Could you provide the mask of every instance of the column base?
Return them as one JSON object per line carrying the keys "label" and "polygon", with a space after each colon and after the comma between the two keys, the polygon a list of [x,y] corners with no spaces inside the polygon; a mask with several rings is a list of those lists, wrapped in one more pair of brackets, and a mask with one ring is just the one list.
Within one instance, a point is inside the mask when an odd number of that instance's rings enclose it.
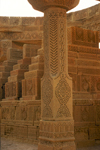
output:
{"label": "column base", "polygon": [[40,143],[38,145],[38,150],[76,150],[76,146],[74,141],[70,142],[61,142],[53,143],[45,142],[44,144]]}
{"label": "column base", "polygon": [[42,121],[41,119],[40,124],[40,134],[39,139],[38,150],[76,150],[75,142],[74,133],[74,122],[73,120],[63,121]]}

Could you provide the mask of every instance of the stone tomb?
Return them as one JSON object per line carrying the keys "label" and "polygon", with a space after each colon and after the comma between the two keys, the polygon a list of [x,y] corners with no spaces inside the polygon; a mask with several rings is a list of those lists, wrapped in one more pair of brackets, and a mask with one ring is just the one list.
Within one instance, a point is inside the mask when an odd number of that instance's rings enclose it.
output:
{"label": "stone tomb", "polygon": [[[95,144],[99,142],[100,140],[100,93],[99,83],[100,81],[100,51],[98,47],[98,32],[93,31],[84,29],[77,27],[68,28],[68,74],[72,77],[73,97],[73,105],[74,107],[73,114],[75,122],[74,128],[75,126],[75,140],[77,147],[90,146]],[[39,135],[39,122],[41,114],[41,92],[39,93],[40,89],[37,88],[37,80],[34,88],[33,92],[25,92],[27,88],[27,84],[28,80],[34,79],[33,76],[28,77],[30,73],[39,72],[41,68],[39,66],[43,65],[43,52],[39,49],[36,56],[31,58],[31,63],[29,66],[29,72],[25,72],[24,77],[22,81],[22,97],[20,100],[12,101],[6,99],[6,101],[2,101],[1,104],[2,108],[1,131],[2,136],[7,136],[18,139],[23,140],[28,140],[37,143]],[[43,131],[48,129],[48,125],[46,123],[41,127]],[[59,130],[59,127],[55,124],[57,131]],[[49,128],[51,132],[52,128]],[[38,76],[34,77],[37,78]]]}

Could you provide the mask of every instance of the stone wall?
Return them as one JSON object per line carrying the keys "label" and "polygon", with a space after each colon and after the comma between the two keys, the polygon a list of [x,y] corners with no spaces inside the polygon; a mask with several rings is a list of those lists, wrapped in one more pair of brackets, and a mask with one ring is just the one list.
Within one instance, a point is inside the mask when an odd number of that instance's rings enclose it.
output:
{"label": "stone wall", "polygon": [[30,17],[21,17],[23,18],[17,17],[0,17],[0,40],[5,39],[14,40],[12,41],[19,40],[36,40],[40,39],[38,40],[42,39],[42,33],[43,29],[42,28],[43,22],[43,18],[37,17],[38,18]]}
{"label": "stone wall", "polygon": [[[100,31],[100,19],[99,20],[100,12],[100,4],[98,4],[89,8],[78,11],[71,13],[67,14],[68,24],[69,28],[71,26],[77,26],[88,29],[96,31]],[[99,33],[99,42],[100,40],[100,32]]]}
{"label": "stone wall", "polygon": [[[36,17],[38,18],[32,17],[0,17],[0,40],[5,39],[16,41],[17,40],[42,40],[43,22],[43,17]],[[73,26],[78,26],[80,27],[99,31],[100,29],[100,25],[99,27],[100,21],[99,22],[100,10],[100,4],[94,6],[80,11],[69,13],[67,15],[68,23],[67,21],[68,27]]]}

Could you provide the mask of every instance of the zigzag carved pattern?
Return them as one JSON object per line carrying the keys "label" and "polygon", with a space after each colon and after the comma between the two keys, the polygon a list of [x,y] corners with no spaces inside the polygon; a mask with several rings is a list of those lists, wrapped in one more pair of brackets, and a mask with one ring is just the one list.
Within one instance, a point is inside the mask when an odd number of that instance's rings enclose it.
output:
{"label": "zigzag carved pattern", "polygon": [[54,77],[58,72],[58,50],[57,35],[57,18],[56,20],[55,16],[52,15],[50,19],[50,67],[51,73]]}

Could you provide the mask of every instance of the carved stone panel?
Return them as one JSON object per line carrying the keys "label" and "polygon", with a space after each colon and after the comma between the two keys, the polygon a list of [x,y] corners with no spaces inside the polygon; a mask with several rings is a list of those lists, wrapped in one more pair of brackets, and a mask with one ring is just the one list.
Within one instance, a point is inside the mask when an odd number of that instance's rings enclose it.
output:
{"label": "carved stone panel", "polygon": [[23,97],[28,96],[33,96],[34,97],[35,95],[35,99],[40,99],[41,95],[41,85],[40,78],[32,78],[28,79],[22,80],[22,95]]}
{"label": "carved stone panel", "polygon": [[21,95],[20,91],[21,87],[20,82],[7,82],[5,85],[5,98],[15,98],[20,99],[18,98],[22,96]]}
{"label": "carved stone panel", "polygon": [[83,107],[80,101],[79,106],[74,106],[74,119],[76,123],[80,123],[78,122],[84,123],[88,123],[88,125],[91,121],[91,123],[95,123],[95,108],[92,106],[88,106],[87,103],[85,107],[85,103],[84,103]]}
{"label": "carved stone panel", "polygon": [[62,78],[59,82],[55,90],[55,93],[58,100],[60,104],[60,107],[57,112],[57,116],[55,117],[59,118],[60,116],[60,118],[64,116],[65,117],[71,117],[70,111],[67,106],[67,103],[71,97],[71,90],[69,85],[66,80],[67,79]]}
{"label": "carved stone panel", "polygon": [[69,29],[68,34],[69,32],[68,38],[69,36],[70,41],[69,39],[69,44],[81,45],[84,46],[85,45],[86,46],[93,47],[97,47],[98,49],[98,32],[96,31],[94,31],[83,29],[79,27],[71,27],[71,29]]}

